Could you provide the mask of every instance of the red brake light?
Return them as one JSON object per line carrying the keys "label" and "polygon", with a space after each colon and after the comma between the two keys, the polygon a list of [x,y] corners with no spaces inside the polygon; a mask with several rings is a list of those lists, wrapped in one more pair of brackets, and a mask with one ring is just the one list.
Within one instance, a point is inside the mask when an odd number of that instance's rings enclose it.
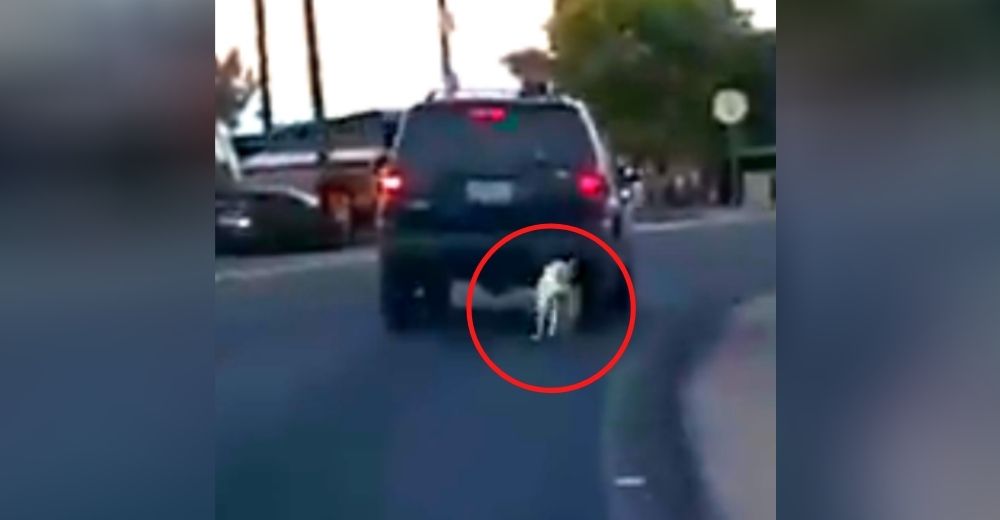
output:
{"label": "red brake light", "polygon": [[490,123],[496,123],[505,120],[507,116],[507,112],[504,108],[494,107],[474,107],[469,110],[469,115],[473,120]]}
{"label": "red brake light", "polygon": [[402,188],[404,183],[402,172],[398,167],[392,166],[386,166],[379,172],[378,185],[380,191],[387,194],[391,194],[399,192]]}
{"label": "red brake light", "polygon": [[397,175],[392,175],[390,176],[385,176],[381,178],[381,186],[385,191],[390,192],[395,192],[401,189],[403,184],[402,177]]}
{"label": "red brake light", "polygon": [[608,188],[606,178],[598,172],[592,171],[584,171],[577,176],[577,187],[580,194],[585,197],[594,199],[603,197],[607,195]]}

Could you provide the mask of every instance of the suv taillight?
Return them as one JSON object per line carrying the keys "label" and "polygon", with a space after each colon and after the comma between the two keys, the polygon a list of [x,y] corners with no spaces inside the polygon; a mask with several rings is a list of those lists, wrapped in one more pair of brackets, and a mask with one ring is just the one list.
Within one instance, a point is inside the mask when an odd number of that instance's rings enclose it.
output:
{"label": "suv taillight", "polygon": [[605,176],[598,171],[588,169],[580,172],[576,178],[577,189],[580,195],[587,199],[598,200],[606,197],[608,193],[608,184]]}

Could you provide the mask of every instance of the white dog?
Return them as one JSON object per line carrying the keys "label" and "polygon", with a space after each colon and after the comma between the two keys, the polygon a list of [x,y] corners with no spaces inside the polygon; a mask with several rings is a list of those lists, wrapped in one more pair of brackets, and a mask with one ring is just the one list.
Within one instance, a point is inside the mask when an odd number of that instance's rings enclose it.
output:
{"label": "white dog", "polygon": [[535,309],[536,327],[535,332],[530,338],[535,341],[539,341],[545,336],[553,338],[560,329],[560,317],[574,319],[579,311],[579,291],[573,282],[576,276],[577,264],[576,259],[563,260],[557,259],[547,264],[544,268],[535,288]]}

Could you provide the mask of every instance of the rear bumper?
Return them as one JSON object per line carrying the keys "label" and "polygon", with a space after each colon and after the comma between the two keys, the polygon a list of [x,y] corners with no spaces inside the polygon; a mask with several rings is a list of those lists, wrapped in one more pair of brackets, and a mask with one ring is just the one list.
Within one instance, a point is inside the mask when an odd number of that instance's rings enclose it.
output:
{"label": "rear bumper", "polygon": [[[584,270],[615,268],[613,262],[600,247],[584,237],[560,231],[540,231],[515,238],[494,253],[480,275],[479,284],[491,290],[501,290],[516,286],[533,285],[545,264],[556,258],[579,258]],[[410,274],[417,277],[431,275],[466,280],[471,278],[478,264],[491,248],[504,237],[500,234],[470,233],[453,234],[427,235],[381,236],[379,240],[380,256],[383,268]]]}

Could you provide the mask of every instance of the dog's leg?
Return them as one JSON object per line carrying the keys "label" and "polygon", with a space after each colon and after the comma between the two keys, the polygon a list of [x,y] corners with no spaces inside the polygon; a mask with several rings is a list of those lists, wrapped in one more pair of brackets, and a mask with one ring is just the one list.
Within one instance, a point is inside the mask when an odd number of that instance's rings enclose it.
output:
{"label": "dog's leg", "polygon": [[548,337],[555,337],[557,333],[558,329],[559,301],[555,300],[549,307]]}
{"label": "dog's leg", "polygon": [[537,342],[541,340],[544,332],[548,311],[545,305],[540,304],[536,306],[535,313],[536,321],[535,332],[531,337],[532,340]]}

